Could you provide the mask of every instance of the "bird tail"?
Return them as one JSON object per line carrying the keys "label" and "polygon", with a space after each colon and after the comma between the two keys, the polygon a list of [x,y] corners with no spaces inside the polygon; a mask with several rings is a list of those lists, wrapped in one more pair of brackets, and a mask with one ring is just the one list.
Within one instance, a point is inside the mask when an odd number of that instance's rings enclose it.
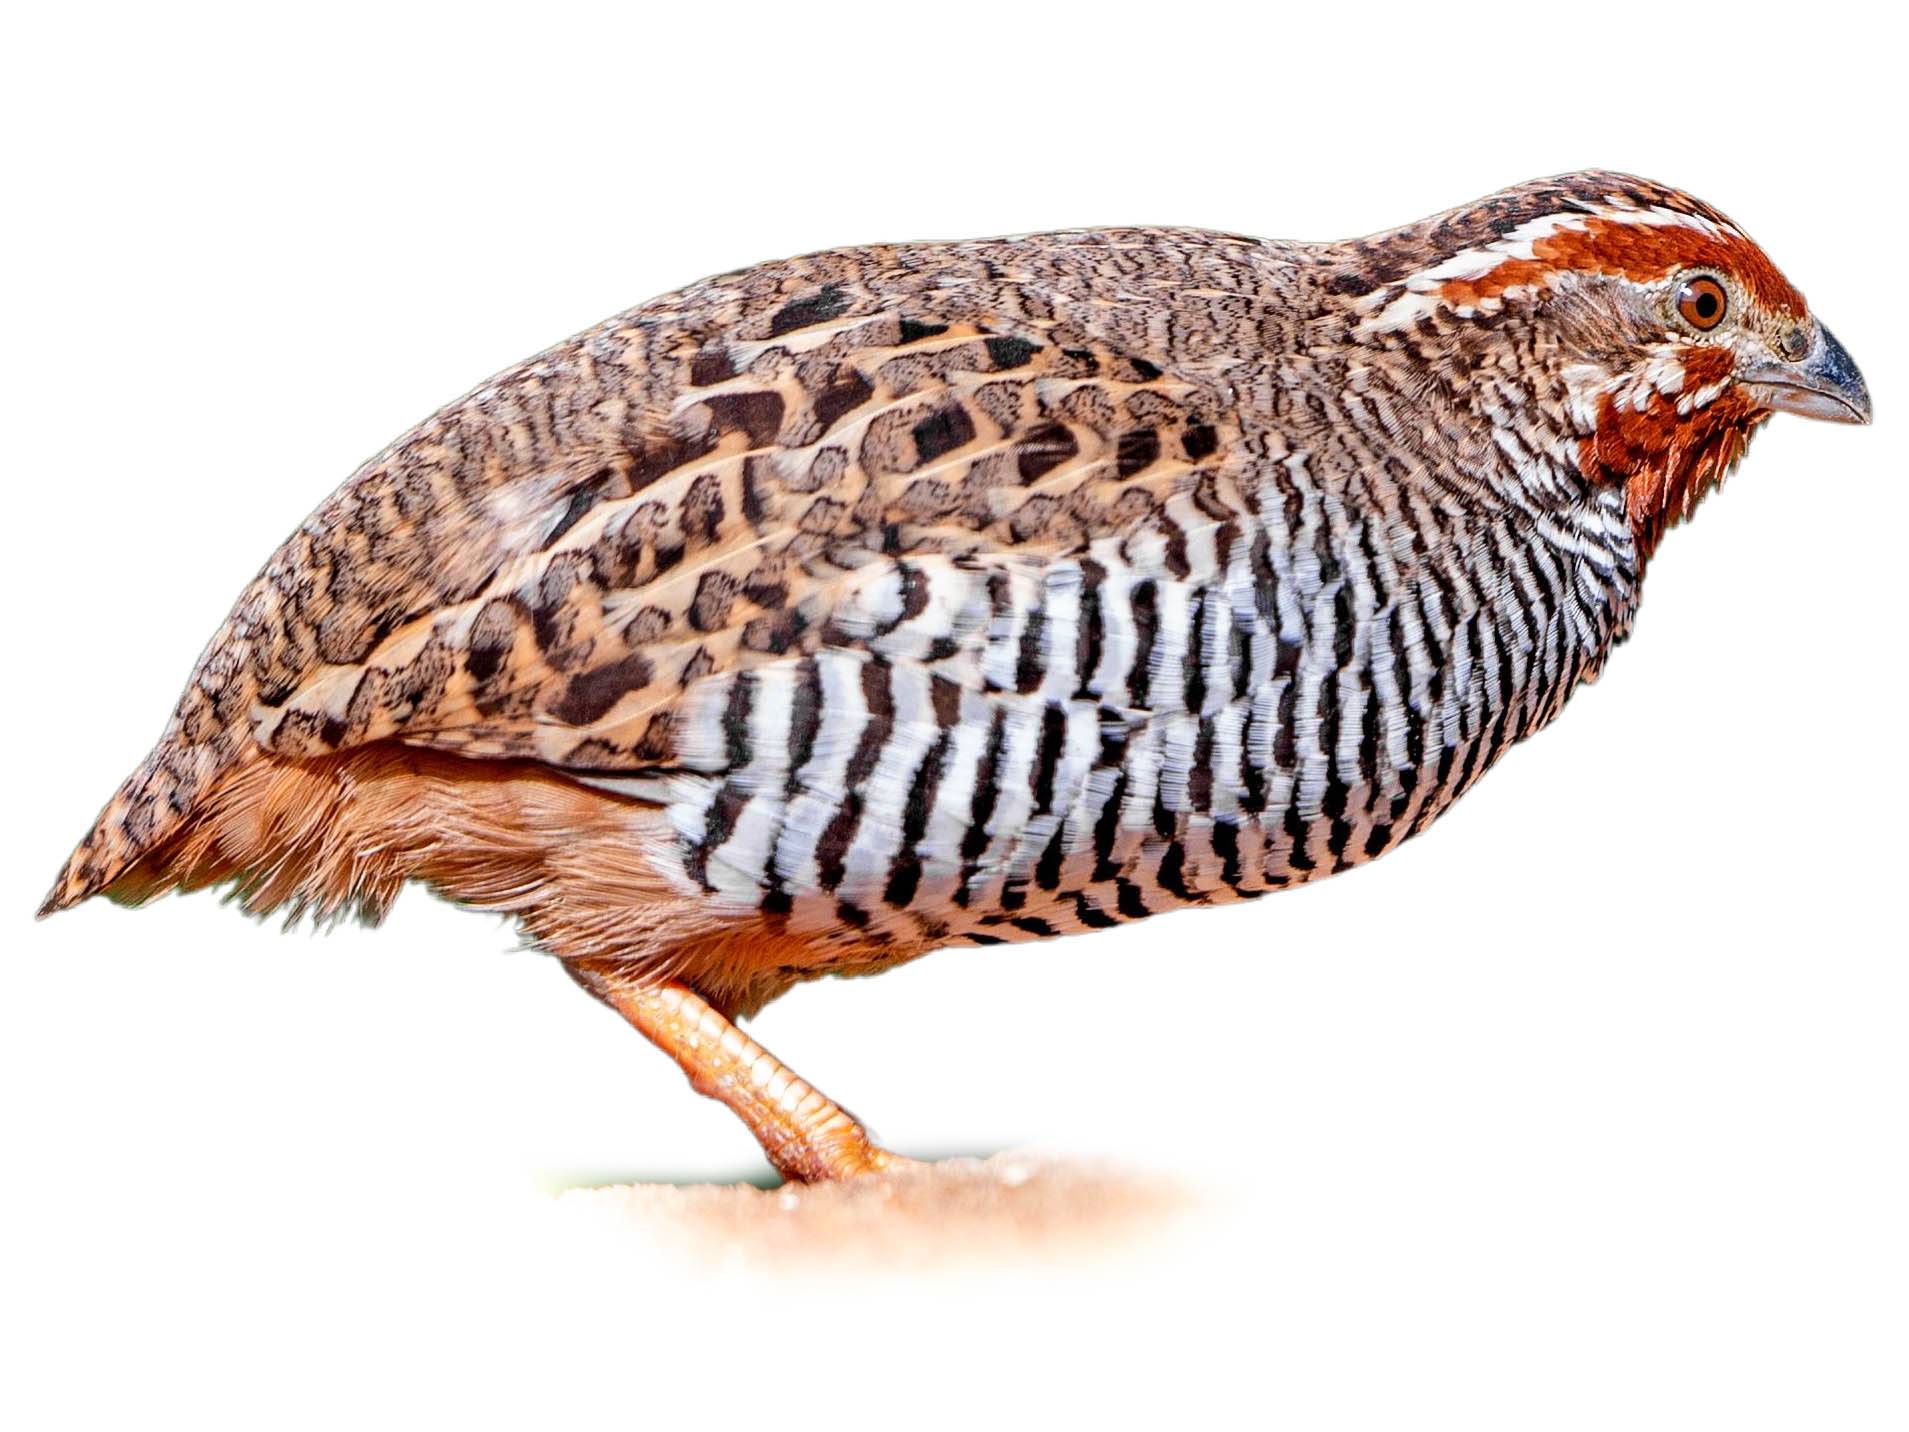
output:
{"label": "bird tail", "polygon": [[170,731],[143,763],[116,791],[91,829],[68,858],[37,913],[43,918],[106,891],[186,821],[197,799],[229,764],[235,743],[219,742],[194,745],[179,740]]}
{"label": "bird tail", "polygon": [[217,781],[253,749],[248,725],[255,687],[247,668],[239,618],[246,608],[244,601],[206,648],[158,744],[107,803],[90,831],[70,855],[37,913],[43,918],[113,888],[144,857],[181,828]]}

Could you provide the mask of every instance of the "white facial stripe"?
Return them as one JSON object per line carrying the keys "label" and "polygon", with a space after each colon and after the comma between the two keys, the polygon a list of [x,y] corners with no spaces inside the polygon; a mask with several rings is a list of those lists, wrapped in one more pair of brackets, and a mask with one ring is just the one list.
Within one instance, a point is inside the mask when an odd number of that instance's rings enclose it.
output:
{"label": "white facial stripe", "polygon": [[[1374,290],[1360,299],[1359,307],[1369,313],[1355,331],[1362,337],[1405,329],[1440,307],[1436,294],[1447,282],[1476,280],[1508,262],[1534,259],[1537,243],[1561,232],[1583,232],[1593,221],[1661,227],[1683,227],[1713,238],[1735,233],[1705,218],[1660,206],[1637,207],[1610,195],[1606,203],[1584,211],[1566,211],[1538,216],[1487,244],[1464,250],[1433,266]],[[1461,316],[1502,308],[1503,296],[1484,298],[1475,305],[1459,305],[1454,311]],[[1506,295],[1522,294],[1532,285],[1515,285],[1505,290]]]}
{"label": "white facial stripe", "polygon": [[1676,411],[1686,415],[1716,398],[1729,383],[1728,378],[1686,392],[1688,374],[1675,354],[1664,352],[1653,355],[1641,368],[1613,377],[1590,365],[1579,365],[1565,372],[1572,391],[1573,416],[1587,427],[1597,422],[1603,400],[1608,398],[1616,412],[1643,412],[1662,396],[1676,399]]}
{"label": "white facial stripe", "polygon": [[1508,260],[1533,258],[1537,241],[1561,232],[1581,230],[1591,215],[1569,212],[1543,215],[1524,224],[1488,244],[1462,251],[1433,267],[1415,274],[1403,281],[1408,289],[1419,291],[1433,290],[1449,280],[1479,278]]}
{"label": "white facial stripe", "polygon": [[1727,226],[1694,214],[1658,206],[1642,208],[1614,200],[1594,210],[1594,216],[1613,222],[1656,226],[1689,228],[1713,238],[1728,236],[1742,238],[1741,234]]}

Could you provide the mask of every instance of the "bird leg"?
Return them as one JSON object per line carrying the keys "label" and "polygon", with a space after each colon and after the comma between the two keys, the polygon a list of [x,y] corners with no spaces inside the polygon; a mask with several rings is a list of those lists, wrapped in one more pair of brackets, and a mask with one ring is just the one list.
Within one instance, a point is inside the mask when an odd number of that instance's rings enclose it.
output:
{"label": "bird leg", "polygon": [[747,1125],[778,1172],[791,1181],[816,1182],[884,1171],[911,1162],[875,1145],[855,1118],[794,1073],[681,982],[642,982],[608,961],[577,960],[565,962],[572,975],[678,1063],[697,1092],[722,1102]]}

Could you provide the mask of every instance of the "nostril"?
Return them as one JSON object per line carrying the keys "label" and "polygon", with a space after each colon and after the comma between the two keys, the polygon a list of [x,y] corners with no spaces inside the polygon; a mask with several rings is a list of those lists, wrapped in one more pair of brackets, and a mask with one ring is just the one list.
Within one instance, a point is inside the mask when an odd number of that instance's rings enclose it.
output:
{"label": "nostril", "polygon": [[1787,360],[1793,362],[1800,361],[1808,355],[1812,346],[1809,336],[1801,326],[1793,326],[1785,331],[1781,337],[1779,345],[1782,356]]}

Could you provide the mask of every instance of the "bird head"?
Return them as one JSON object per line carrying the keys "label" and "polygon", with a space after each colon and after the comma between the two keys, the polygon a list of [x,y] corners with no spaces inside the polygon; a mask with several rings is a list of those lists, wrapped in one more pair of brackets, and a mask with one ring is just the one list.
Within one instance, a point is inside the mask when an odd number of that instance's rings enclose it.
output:
{"label": "bird head", "polygon": [[1850,424],[1871,421],[1871,402],[1864,380],[1847,352],[1760,247],[1722,213],[1680,191],[1626,175],[1587,171],[1522,185],[1417,225],[1353,244],[1358,337],[1412,352],[1467,402],[1514,422],[1548,424],[1550,434],[1518,434],[1528,448],[1566,451],[1587,479],[1621,485],[1643,555],[1735,467],[1755,429],[1777,411]]}

